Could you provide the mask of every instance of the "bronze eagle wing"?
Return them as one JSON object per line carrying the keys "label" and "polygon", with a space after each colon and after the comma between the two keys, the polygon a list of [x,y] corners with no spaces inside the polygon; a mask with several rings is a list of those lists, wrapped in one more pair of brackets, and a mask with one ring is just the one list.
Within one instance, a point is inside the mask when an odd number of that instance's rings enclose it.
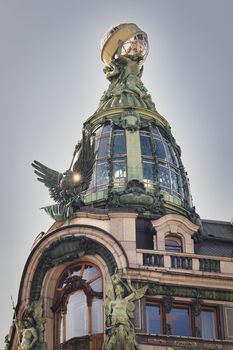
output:
{"label": "bronze eagle wing", "polygon": [[35,168],[34,172],[38,177],[37,176],[38,181],[42,182],[49,189],[49,193],[52,198],[57,202],[61,202],[62,200],[62,193],[61,195],[62,190],[60,184],[62,177],[63,179],[63,174],[50,168],[35,160],[34,161],[31,165]]}

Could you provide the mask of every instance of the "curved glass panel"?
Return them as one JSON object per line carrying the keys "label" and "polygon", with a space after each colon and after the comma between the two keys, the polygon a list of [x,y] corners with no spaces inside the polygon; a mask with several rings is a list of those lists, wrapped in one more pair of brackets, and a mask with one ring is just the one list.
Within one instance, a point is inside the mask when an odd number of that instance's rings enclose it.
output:
{"label": "curved glass panel", "polygon": [[149,183],[155,180],[154,167],[154,163],[149,161],[143,160],[143,175],[144,181],[145,183]]}
{"label": "curved glass panel", "polygon": [[107,161],[97,161],[96,168],[96,185],[97,187],[102,186],[108,184],[109,179],[108,172],[108,166]]}
{"label": "curved glass panel", "polygon": [[107,156],[109,153],[109,147],[110,149],[109,142],[109,137],[103,137],[105,138],[101,138],[99,145],[98,152],[98,158],[100,158],[107,157]]}
{"label": "curved glass panel", "polygon": [[116,131],[115,133],[114,131],[113,142],[113,155],[117,155],[126,154],[126,147],[124,131]]}
{"label": "curved glass panel", "polygon": [[160,140],[156,138],[155,140],[156,148],[155,147],[156,155],[159,157],[157,158],[164,159],[165,161],[166,157],[166,153],[165,150],[164,145],[161,140]]}
{"label": "curved glass panel", "polygon": [[141,154],[144,156],[152,156],[152,148],[151,144],[150,135],[148,132],[144,132],[142,130],[140,134],[141,150]]}
{"label": "curved glass panel", "polygon": [[115,184],[123,184],[125,183],[126,175],[126,162],[125,158],[114,158],[112,164],[112,172],[113,180]]}
{"label": "curved glass panel", "polygon": [[170,189],[170,174],[169,169],[163,166],[159,166],[159,181],[162,187],[166,187],[166,188]]}

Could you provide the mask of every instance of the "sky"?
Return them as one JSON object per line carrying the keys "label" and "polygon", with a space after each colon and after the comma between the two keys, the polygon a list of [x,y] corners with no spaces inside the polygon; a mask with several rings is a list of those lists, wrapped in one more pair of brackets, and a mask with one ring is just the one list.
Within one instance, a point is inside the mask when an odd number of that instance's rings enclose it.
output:
{"label": "sky", "polygon": [[1,120],[0,137],[1,191],[0,210],[1,222],[0,245],[1,249],[0,260],[1,285],[0,312],[0,349],[4,349],[2,339],[8,331],[12,320],[11,294],[16,302],[21,275],[33,241],[41,231],[46,231],[53,221],[39,208],[52,203],[46,188],[37,181],[30,164],[35,159],[63,173],[69,166],[75,145],[80,138],[82,123],[97,110],[100,97],[108,85],[102,70],[104,66],[100,58],[100,42],[103,35],[111,26],[123,22],[134,22],[149,35],[150,51],[144,67],[142,80],[152,96],[157,109],[170,123],[174,137],[182,150],[182,161],[188,173],[194,204],[201,218],[230,222],[233,217],[233,140],[232,136],[233,122],[231,107],[233,100],[233,75],[232,70],[233,54],[232,23],[233,0],[119,0],[115,1],[67,0],[0,0],[0,116]]}

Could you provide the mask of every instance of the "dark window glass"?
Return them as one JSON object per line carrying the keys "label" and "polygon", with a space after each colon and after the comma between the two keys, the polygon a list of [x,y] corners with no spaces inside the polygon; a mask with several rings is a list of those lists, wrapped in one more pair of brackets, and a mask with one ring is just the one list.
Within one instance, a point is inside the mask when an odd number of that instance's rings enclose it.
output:
{"label": "dark window glass", "polygon": [[171,163],[175,163],[173,161],[173,156],[170,148],[166,142],[164,143],[165,147],[167,156],[167,161]]}
{"label": "dark window glass", "polygon": [[100,127],[95,131],[93,135],[94,135],[95,139],[95,151],[97,151],[99,146],[101,131],[102,133],[102,126]]}
{"label": "dark window glass", "polygon": [[156,153],[158,157],[158,158],[162,159],[166,159],[166,155],[163,143],[161,143],[163,142],[157,139],[155,139],[156,147]]}
{"label": "dark window glass", "polygon": [[171,145],[168,145],[168,146],[170,150],[171,156],[173,160],[173,164],[178,167],[179,166],[177,157],[174,150]]}
{"label": "dark window glass", "polygon": [[172,190],[178,193],[180,193],[179,184],[179,179],[178,174],[173,171],[171,171],[171,178],[172,186]]}
{"label": "dark window glass", "polygon": [[170,177],[169,170],[166,168],[162,166],[159,166],[159,180],[162,187],[170,188]]}
{"label": "dark window glass", "polygon": [[152,133],[154,137],[158,137],[161,138],[161,136],[159,132],[157,127],[153,127],[152,129]]}
{"label": "dark window glass", "polygon": [[169,237],[165,239],[165,250],[169,252],[182,252],[182,245],[180,239],[176,238]]}
{"label": "dark window glass", "polygon": [[114,160],[112,164],[113,168],[113,176],[114,182],[119,181],[126,178],[126,162],[123,160]]}
{"label": "dark window glass", "polygon": [[140,134],[142,135],[140,135],[141,149],[141,154],[144,156],[152,156],[152,150],[150,138],[148,136]]}
{"label": "dark window glass", "polygon": [[172,325],[171,323],[172,329],[172,335],[185,336],[190,336],[190,325],[189,310],[185,308],[173,308],[171,312],[172,320]]}
{"label": "dark window glass", "polygon": [[143,161],[143,177],[145,181],[153,181],[155,180],[154,169],[154,164],[151,162],[149,162]]}
{"label": "dark window glass", "polygon": [[107,157],[109,152],[109,137],[104,137],[104,138],[102,137],[99,144],[98,154],[98,158],[100,158]]}
{"label": "dark window glass", "polygon": [[108,174],[108,166],[107,161],[102,161],[104,162],[99,161],[97,162],[96,177],[96,183],[97,187],[100,186],[107,184],[109,179]]}
{"label": "dark window glass", "polygon": [[161,318],[160,311],[160,307],[159,305],[147,304],[146,307],[146,319],[147,329],[147,333],[154,334],[160,334],[161,332],[161,325],[160,316]]}
{"label": "dark window glass", "polygon": [[109,123],[107,124],[105,124],[103,128],[102,134],[110,133],[111,129],[111,124]]}
{"label": "dark window glass", "polygon": [[113,138],[113,155],[121,154],[125,154],[126,152],[125,136],[122,132],[121,134],[115,134]]}
{"label": "dark window glass", "polygon": [[159,127],[158,128],[158,129],[160,133],[164,139],[167,139],[167,135],[163,128]]}
{"label": "dark window glass", "polygon": [[209,339],[216,339],[215,322],[215,315],[213,310],[202,310],[201,313],[201,325],[202,329],[201,334],[202,332],[202,338]]}

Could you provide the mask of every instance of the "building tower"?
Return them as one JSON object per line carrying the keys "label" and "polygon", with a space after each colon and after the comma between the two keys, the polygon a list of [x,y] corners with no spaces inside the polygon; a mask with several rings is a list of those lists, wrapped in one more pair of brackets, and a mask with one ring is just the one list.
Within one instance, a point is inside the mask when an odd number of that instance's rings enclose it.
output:
{"label": "building tower", "polygon": [[105,65],[104,71],[110,85],[101,98],[98,109],[83,125],[82,139],[75,148],[70,168],[64,173],[57,172],[36,161],[32,164],[38,179],[48,187],[51,197],[57,202],[43,209],[56,220],[50,229],[36,238],[24,269],[11,333],[6,341],[6,349],[15,350],[72,350],[77,349],[84,350],[139,350],[233,349],[233,229],[230,223],[201,220],[193,207],[187,176],[181,160],[181,151],[172,134],[168,121],[158,113],[150,95],[141,80],[143,65],[149,50],[147,34],[133,23],[114,26],[105,35],[102,44],[101,57]]}

